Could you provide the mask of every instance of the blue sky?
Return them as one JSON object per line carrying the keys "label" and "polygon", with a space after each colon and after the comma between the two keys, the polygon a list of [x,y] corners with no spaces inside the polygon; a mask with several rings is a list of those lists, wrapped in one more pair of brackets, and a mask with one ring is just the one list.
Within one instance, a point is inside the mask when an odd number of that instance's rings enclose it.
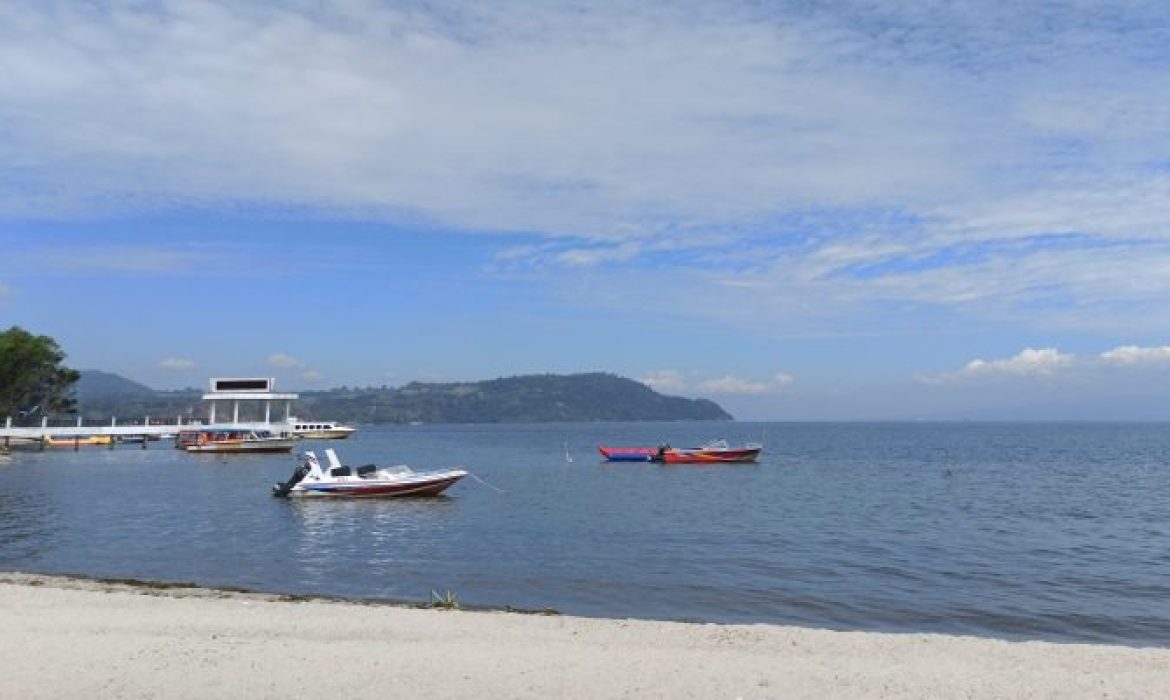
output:
{"label": "blue sky", "polygon": [[675,394],[714,398],[742,419],[1170,418],[1170,9],[1157,2],[681,2],[666,8],[627,2],[392,3],[369,0],[262,2],[13,2],[0,8],[0,321],[57,337],[75,367],[111,370],[156,387],[203,386],[208,376],[272,375],[287,389],[487,378],[535,372],[613,371]]}

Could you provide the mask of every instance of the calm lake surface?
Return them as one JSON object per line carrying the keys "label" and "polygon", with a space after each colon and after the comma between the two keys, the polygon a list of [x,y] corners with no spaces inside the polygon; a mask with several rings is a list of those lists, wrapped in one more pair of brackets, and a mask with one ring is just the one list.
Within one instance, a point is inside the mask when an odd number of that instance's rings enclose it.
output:
{"label": "calm lake surface", "polygon": [[[305,449],[337,448],[345,463],[405,463],[420,469],[460,464],[501,492],[468,478],[435,500],[291,501],[270,497],[270,484],[288,477],[295,465],[291,455],[188,455],[163,444],[20,453],[0,458],[0,569],[160,580],[271,591],[424,601],[435,591],[453,591],[464,605],[555,609],[566,614],[682,620],[783,623],[839,629],[942,632],[1002,637],[1170,646],[1170,424],[900,424],[592,423],[531,425],[365,426],[350,441],[305,441]],[[697,444],[718,436],[735,443],[763,439],[766,447],[759,465],[671,466],[599,462],[596,445]]]}

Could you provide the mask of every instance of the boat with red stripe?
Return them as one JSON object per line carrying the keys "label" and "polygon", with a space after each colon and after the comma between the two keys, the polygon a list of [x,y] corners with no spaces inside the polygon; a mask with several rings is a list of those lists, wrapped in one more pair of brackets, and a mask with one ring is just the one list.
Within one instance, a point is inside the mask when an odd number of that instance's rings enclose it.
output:
{"label": "boat with red stripe", "polygon": [[404,465],[389,467],[379,467],[373,464],[351,467],[341,463],[333,449],[325,449],[329,467],[324,469],[313,451],[303,453],[303,462],[288,481],[273,485],[273,495],[280,497],[328,497],[375,498],[437,495],[467,475],[467,471],[457,468],[423,472],[417,472]]}
{"label": "boat with red stripe", "polygon": [[667,444],[663,444],[657,447],[599,447],[599,452],[608,461],[619,461],[658,462],[668,464],[711,463],[747,463],[756,462],[764,446],[757,443],[750,443],[740,447],[731,447],[726,440],[718,439],[707,443],[699,447],[687,448],[674,448]]}

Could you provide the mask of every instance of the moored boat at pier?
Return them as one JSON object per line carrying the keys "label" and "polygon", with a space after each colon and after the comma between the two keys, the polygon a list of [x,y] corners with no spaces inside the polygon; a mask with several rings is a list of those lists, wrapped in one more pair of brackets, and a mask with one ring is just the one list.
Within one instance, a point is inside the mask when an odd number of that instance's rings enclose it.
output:
{"label": "moored boat at pier", "polygon": [[267,431],[236,428],[204,428],[196,430],[181,430],[176,439],[176,447],[195,453],[257,453],[290,452],[297,443],[297,437],[287,435],[277,436]]}
{"label": "moored boat at pier", "polygon": [[293,421],[291,430],[293,434],[303,439],[345,439],[355,432],[356,428],[329,421]]}
{"label": "moored boat at pier", "polygon": [[113,438],[108,435],[50,435],[41,440],[44,447],[57,447],[74,448],[80,446],[108,446],[113,442]]}

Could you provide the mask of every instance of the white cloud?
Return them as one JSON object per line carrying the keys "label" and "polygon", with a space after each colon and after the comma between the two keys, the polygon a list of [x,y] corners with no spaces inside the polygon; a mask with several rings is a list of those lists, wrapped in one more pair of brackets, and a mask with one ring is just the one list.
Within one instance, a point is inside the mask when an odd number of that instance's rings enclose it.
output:
{"label": "white cloud", "polygon": [[795,381],[794,377],[786,373],[778,373],[766,380],[755,380],[745,379],[732,374],[697,381],[692,385],[682,373],[674,370],[660,370],[650,373],[638,380],[656,391],[674,393],[692,392],[703,394],[760,394],[780,391]]}
{"label": "white cloud", "polygon": [[1127,346],[1119,346],[1100,354],[1100,358],[1107,363],[1117,365],[1138,366],[1170,363],[1170,346],[1144,347],[1129,345]]}
{"label": "white cloud", "polygon": [[682,374],[673,370],[657,370],[649,373],[638,380],[652,389],[659,392],[675,393],[685,391],[688,385]]}
{"label": "white cloud", "polygon": [[795,377],[787,373],[778,373],[773,376],[772,381],[773,387],[779,389],[787,386],[791,384],[795,381]]}
{"label": "white cloud", "polygon": [[992,360],[976,359],[970,361],[957,372],[932,375],[918,375],[917,381],[930,384],[941,384],[963,379],[998,376],[1028,377],[1033,376],[1049,376],[1060,370],[1072,367],[1076,361],[1076,357],[1071,354],[1062,353],[1054,348],[1035,349],[1030,347],[1022,350],[1016,355],[1008,358]]}
{"label": "white cloud", "polygon": [[[80,215],[252,202],[473,231],[530,232],[559,245],[532,247],[537,263],[582,269],[633,264],[671,248],[672,309],[714,319],[734,307],[758,325],[823,332],[858,332],[884,303],[948,310],[956,317],[1082,328],[1165,326],[1170,317],[1170,139],[1165,138],[1170,87],[1163,4],[1137,1],[1105,12],[1090,3],[874,2],[804,3],[523,3],[238,3],[225,0],[89,4],[13,0],[0,7],[0,119],[11,177],[0,181],[0,215]],[[80,264],[140,272],[180,269],[200,261],[163,252],[125,250],[71,257]],[[567,290],[577,301],[623,308],[664,305],[637,284],[623,290],[613,282],[625,269],[597,281],[606,294]],[[1054,233],[1078,235],[1061,242],[1037,241]]]}
{"label": "white cloud", "polygon": [[764,394],[778,391],[789,385],[794,381],[794,377],[786,373],[778,373],[769,380],[765,381],[757,381],[745,379],[730,374],[722,377],[710,379],[699,383],[696,388],[700,393],[727,394]]}
{"label": "white cloud", "polygon": [[[622,229],[655,223],[750,221],[787,207],[889,203],[923,206],[953,201],[956,192],[985,197],[1011,165],[1045,165],[1068,156],[1044,150],[1027,139],[1054,133],[1123,144],[1153,134],[1165,107],[1156,86],[1167,82],[1134,41],[1129,53],[1117,51],[1118,39],[1086,12],[1064,32],[1028,33],[1047,19],[1042,8],[998,8],[991,13],[1003,31],[986,33],[985,14],[964,6],[930,11],[849,3],[819,9],[778,7],[764,14],[750,3],[698,1],[675,7],[619,3],[469,5],[441,1],[410,9],[368,2],[257,4],[166,0],[146,5],[119,2],[101,11],[16,0],[0,11],[0,106],[6,118],[7,151],[28,170],[28,183],[44,197],[65,191],[75,207],[97,207],[103,195],[119,195],[120,206],[245,199],[291,202],[330,209],[409,212],[457,226],[625,237]],[[1129,79],[1097,87],[1084,71],[1113,76],[1121,63]],[[1075,59],[1095,46],[1114,51],[1105,65]],[[1059,119],[1071,102],[1093,114],[1073,125]],[[964,45],[954,37],[981,37]]]}
{"label": "white cloud", "polygon": [[266,364],[272,368],[283,369],[301,369],[306,368],[306,364],[298,359],[282,353],[276,353],[266,357]]}
{"label": "white cloud", "polygon": [[587,267],[607,262],[621,262],[631,260],[641,252],[641,246],[626,243],[618,246],[585,248],[579,248],[568,250],[558,253],[555,257],[557,262],[570,267]]}
{"label": "white cloud", "polygon": [[767,392],[770,386],[765,382],[755,382],[737,377],[733,375],[726,375],[722,377],[711,379],[702,382],[696,387],[700,392],[707,393],[738,394],[758,394]]}
{"label": "white cloud", "polygon": [[161,369],[171,371],[188,371],[196,368],[197,364],[192,359],[177,357],[168,357],[158,361],[157,366]]}
{"label": "white cloud", "polygon": [[324,378],[322,373],[304,361],[283,353],[275,353],[268,356],[265,361],[269,367],[280,370],[287,370],[295,373],[300,380],[310,383],[320,383]]}

